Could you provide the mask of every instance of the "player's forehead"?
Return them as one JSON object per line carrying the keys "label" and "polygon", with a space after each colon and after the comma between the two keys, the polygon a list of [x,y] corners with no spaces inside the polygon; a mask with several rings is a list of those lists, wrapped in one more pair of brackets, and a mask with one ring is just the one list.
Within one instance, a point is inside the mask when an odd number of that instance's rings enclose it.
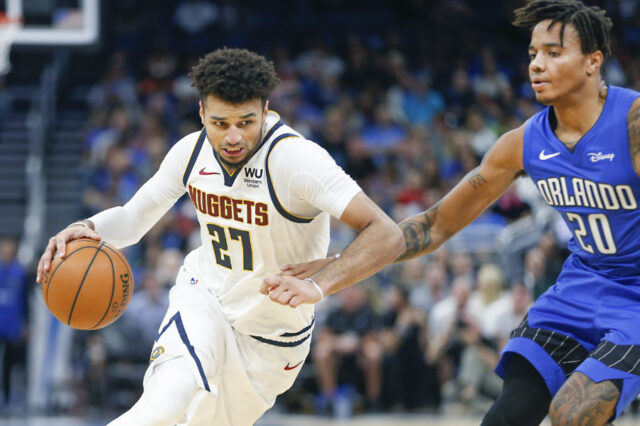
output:
{"label": "player's forehead", "polygon": [[569,49],[576,48],[581,49],[581,44],[578,32],[572,23],[567,23],[564,28],[564,33],[562,34],[562,22],[556,22],[552,24],[552,20],[548,19],[540,22],[533,28],[531,35],[530,49],[539,49],[544,47],[557,46]]}
{"label": "player's forehead", "polygon": [[223,119],[227,120],[242,119],[259,116],[262,111],[262,100],[259,98],[252,99],[241,103],[231,103],[213,95],[208,95],[203,102],[203,105],[206,118]]}

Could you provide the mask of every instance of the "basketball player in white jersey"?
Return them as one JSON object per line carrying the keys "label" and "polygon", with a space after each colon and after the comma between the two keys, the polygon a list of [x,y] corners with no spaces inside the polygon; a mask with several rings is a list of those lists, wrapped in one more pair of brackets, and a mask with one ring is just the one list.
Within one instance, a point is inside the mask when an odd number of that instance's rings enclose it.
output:
{"label": "basketball player in white jersey", "polygon": [[[323,149],[284,124],[274,112],[269,111],[267,98],[278,82],[272,64],[257,54],[241,49],[219,49],[203,57],[190,74],[201,97],[200,112],[204,130],[185,136],[171,148],[157,172],[124,206],[108,209],[86,220],[74,223],[51,238],[38,266],[38,282],[55,255],[64,256],[65,242],[84,237],[101,239],[119,248],[136,243],[184,193],[188,193],[197,212],[203,245],[187,255],[170,294],[170,304],[151,352],[151,361],[144,378],[144,391],[138,402],[110,425],[251,425],[292,385],[309,351],[310,339],[314,324],[314,305],[322,298],[375,273],[404,251],[404,241],[398,226],[377,207]],[[305,262],[326,256],[329,242],[329,214],[358,230],[358,235],[338,259],[306,279],[277,276],[281,265]]]}

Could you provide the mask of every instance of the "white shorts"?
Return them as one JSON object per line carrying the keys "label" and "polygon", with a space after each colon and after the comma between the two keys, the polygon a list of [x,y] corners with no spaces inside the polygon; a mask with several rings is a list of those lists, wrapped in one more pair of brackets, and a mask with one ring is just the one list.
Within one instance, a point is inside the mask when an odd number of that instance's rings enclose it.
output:
{"label": "white shorts", "polygon": [[261,341],[253,337],[237,333],[223,315],[219,302],[210,289],[193,273],[183,265],[178,275],[176,284],[170,292],[170,306],[164,318],[151,354],[150,364],[145,374],[144,383],[145,388],[154,368],[165,361],[182,356],[188,359],[197,382],[201,388],[211,393],[216,401],[211,408],[211,425],[230,425],[237,426],[254,424],[261,415],[274,404],[276,397],[291,387],[301,368],[310,348],[310,338],[295,346],[283,347]]}

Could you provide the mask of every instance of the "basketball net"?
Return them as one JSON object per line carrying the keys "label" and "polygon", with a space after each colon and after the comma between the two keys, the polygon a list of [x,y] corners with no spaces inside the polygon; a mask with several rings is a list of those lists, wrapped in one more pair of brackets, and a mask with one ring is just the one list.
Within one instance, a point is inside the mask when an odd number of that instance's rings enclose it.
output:
{"label": "basketball net", "polygon": [[3,76],[9,73],[11,67],[9,55],[11,46],[13,42],[18,34],[21,27],[21,19],[11,18],[5,13],[0,12],[0,76]]}

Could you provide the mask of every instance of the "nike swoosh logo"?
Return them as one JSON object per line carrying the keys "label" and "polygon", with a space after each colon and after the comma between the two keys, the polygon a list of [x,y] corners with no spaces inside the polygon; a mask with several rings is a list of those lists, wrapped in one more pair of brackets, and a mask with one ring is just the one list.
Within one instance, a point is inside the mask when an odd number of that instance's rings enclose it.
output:
{"label": "nike swoosh logo", "polygon": [[289,362],[284,368],[284,370],[290,370],[294,369],[300,365],[304,361],[300,361],[300,362],[292,366],[289,365]]}
{"label": "nike swoosh logo", "polygon": [[217,172],[206,172],[205,169],[207,168],[202,168],[199,172],[200,175],[218,175],[221,173]]}
{"label": "nike swoosh logo", "polygon": [[539,159],[542,160],[546,160],[554,157],[560,155],[560,152],[558,152],[551,154],[546,154],[545,155],[544,150],[542,150],[539,155]]}

